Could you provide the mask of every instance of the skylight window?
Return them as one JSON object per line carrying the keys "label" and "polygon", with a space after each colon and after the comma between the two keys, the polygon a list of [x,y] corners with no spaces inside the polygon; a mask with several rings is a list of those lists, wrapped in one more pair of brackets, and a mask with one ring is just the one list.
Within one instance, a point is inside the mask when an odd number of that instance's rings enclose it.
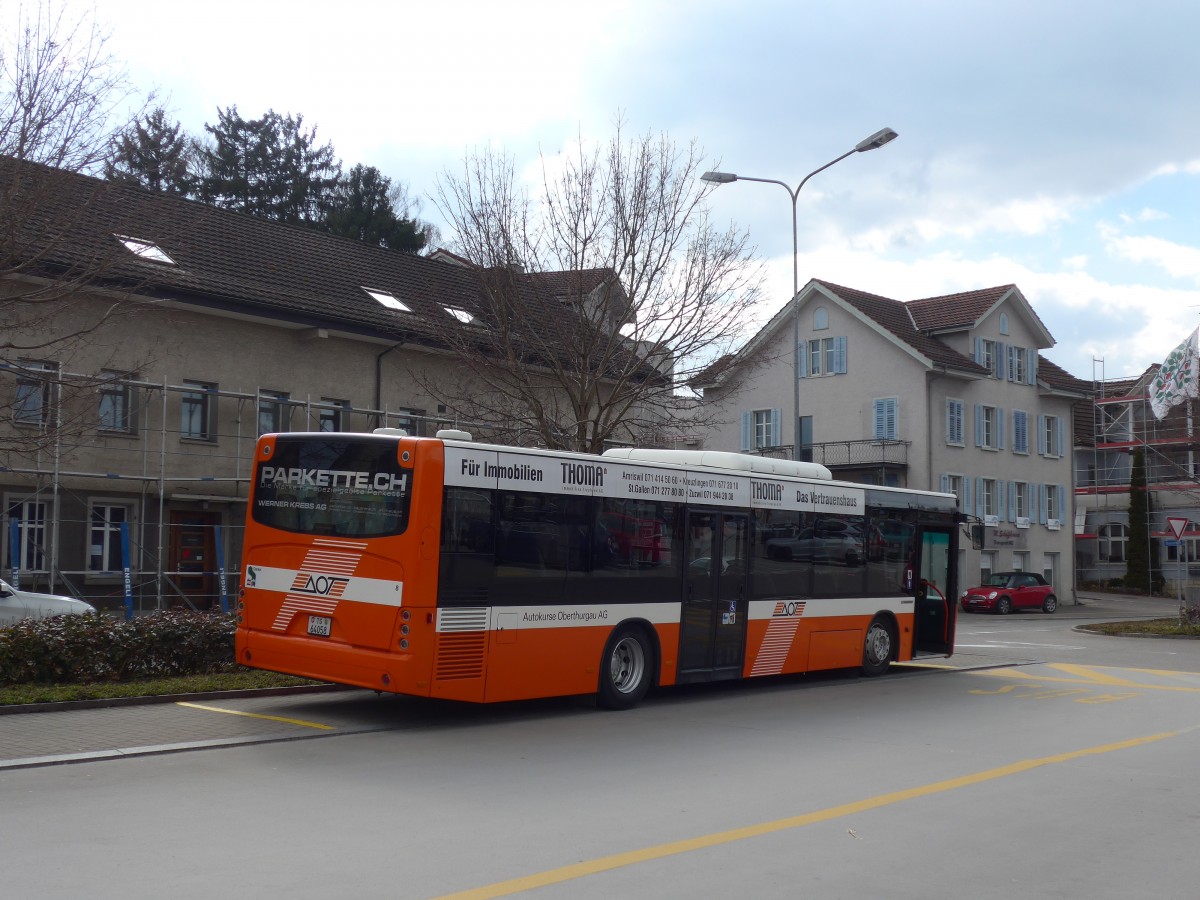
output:
{"label": "skylight window", "polygon": [[384,291],[365,287],[362,289],[383,306],[396,310],[404,312],[411,312],[411,309],[402,302],[396,298],[391,293]]}
{"label": "skylight window", "polygon": [[470,313],[461,309],[450,307],[443,307],[447,312],[463,324],[468,324],[472,322],[475,317]]}
{"label": "skylight window", "polygon": [[128,250],[140,258],[155,262],[171,265],[175,264],[174,260],[163,250],[157,245],[149,241],[121,235],[115,235]]}

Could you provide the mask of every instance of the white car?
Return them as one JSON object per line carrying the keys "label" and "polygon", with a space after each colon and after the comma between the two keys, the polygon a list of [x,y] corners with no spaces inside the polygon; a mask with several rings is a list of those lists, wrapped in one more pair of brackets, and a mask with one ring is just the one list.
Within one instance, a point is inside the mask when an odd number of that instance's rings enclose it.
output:
{"label": "white car", "polygon": [[19,590],[0,579],[0,626],[10,625],[24,618],[45,618],[58,615],[95,613],[93,606],[85,602],[67,597]]}

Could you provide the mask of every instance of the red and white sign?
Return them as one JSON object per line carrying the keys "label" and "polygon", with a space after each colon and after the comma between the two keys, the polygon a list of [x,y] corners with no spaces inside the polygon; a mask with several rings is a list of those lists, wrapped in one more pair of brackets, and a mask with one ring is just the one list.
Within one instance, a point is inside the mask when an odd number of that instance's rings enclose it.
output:
{"label": "red and white sign", "polygon": [[1166,521],[1171,532],[1176,540],[1182,540],[1182,536],[1185,530],[1189,520],[1182,517],[1168,517]]}

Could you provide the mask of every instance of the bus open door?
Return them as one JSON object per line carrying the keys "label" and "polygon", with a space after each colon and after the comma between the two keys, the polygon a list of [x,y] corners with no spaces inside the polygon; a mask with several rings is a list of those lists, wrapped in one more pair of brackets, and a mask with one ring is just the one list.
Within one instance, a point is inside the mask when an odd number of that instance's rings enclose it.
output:
{"label": "bus open door", "polygon": [[956,614],[957,572],[954,563],[957,558],[957,530],[955,526],[924,524],[918,527],[916,559],[910,561],[910,569],[906,574],[907,588],[912,590],[915,603],[913,657],[926,656],[950,656],[953,651]]}

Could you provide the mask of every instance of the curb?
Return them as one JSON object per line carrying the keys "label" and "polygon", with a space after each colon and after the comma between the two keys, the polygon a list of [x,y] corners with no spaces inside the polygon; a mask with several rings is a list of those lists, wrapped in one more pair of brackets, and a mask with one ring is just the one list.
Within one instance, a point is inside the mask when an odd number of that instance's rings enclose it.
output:
{"label": "curb", "polygon": [[233,699],[358,690],[363,689],[337,684],[320,684],[283,687],[142,696],[8,705],[0,706],[0,716],[16,714],[95,709],[200,700]]}

